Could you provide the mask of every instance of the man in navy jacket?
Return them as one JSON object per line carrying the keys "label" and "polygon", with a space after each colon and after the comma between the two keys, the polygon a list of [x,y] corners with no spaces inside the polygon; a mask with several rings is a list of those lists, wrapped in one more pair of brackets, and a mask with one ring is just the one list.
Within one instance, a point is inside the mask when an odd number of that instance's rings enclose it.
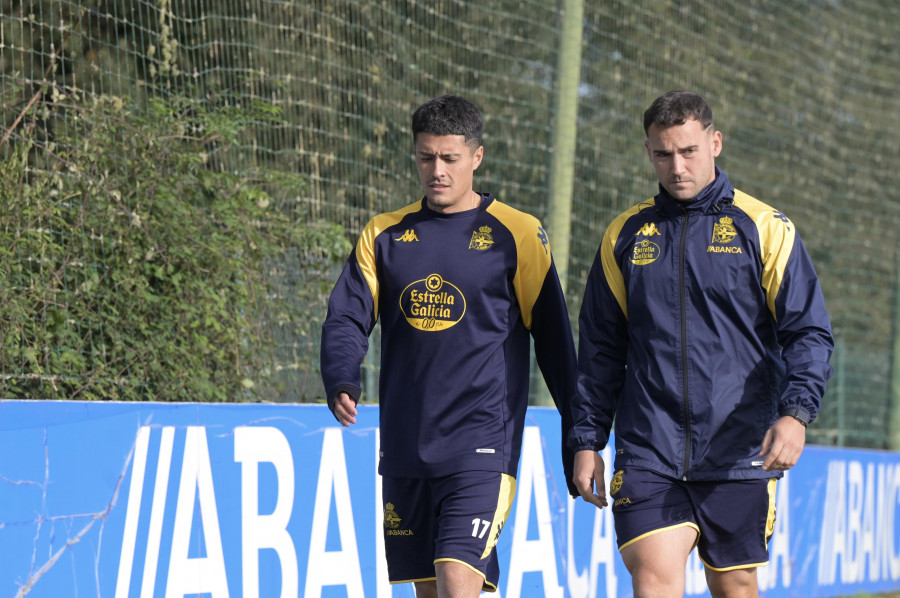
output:
{"label": "man in navy jacket", "polygon": [[659,178],[659,194],[621,213],[607,228],[588,279],[580,317],[577,391],[572,406],[573,427],[567,441],[576,454],[573,481],[582,498],[600,508],[608,504],[604,483],[605,464],[597,452],[606,446],[615,419],[615,460],[610,492],[620,553],[632,576],[635,596],[683,596],[685,563],[696,545],[713,597],[758,597],[756,568],[767,563],[767,545],[774,528],[776,480],[796,463],[805,445],[806,425],[816,417],[831,371],[829,360],[834,346],[830,323],[814,267],[793,223],[783,213],[734,188],[714,161],[722,150],[722,134],[714,128],[711,108],[698,94],[675,90],[657,98],[644,114],[647,154]]}

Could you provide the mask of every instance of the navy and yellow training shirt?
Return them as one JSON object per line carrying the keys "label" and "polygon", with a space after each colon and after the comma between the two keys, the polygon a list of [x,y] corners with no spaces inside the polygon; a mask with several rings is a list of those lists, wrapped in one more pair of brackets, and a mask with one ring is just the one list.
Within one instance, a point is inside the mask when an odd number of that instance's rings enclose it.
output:
{"label": "navy and yellow training shirt", "polygon": [[534,340],[537,361],[554,401],[564,414],[575,385],[575,351],[567,309],[545,231],[537,219],[483,194],[479,208],[447,215],[431,210],[423,199],[397,211],[376,216],[365,227],[334,288],[322,332],[321,369],[330,407],[341,390],[358,399],[360,394],[360,369],[375,322],[381,322],[380,423],[381,451],[379,474],[400,477],[437,477],[470,470],[498,471],[516,476],[528,397],[531,334]]}

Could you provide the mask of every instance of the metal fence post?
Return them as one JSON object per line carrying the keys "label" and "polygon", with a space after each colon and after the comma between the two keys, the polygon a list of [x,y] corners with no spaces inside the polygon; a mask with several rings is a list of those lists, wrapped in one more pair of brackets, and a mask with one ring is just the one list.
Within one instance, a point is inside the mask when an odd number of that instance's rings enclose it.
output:
{"label": "metal fence post", "polygon": [[[581,74],[580,68],[583,31],[583,0],[562,0],[562,26],[560,32],[557,68],[558,77],[555,89],[551,160],[549,182],[549,217],[547,221],[554,259],[564,294],[567,286],[575,155],[577,136],[578,92]],[[540,375],[533,375],[532,380],[536,387],[534,395],[536,404],[549,406],[554,404]]]}
{"label": "metal fence post", "polygon": [[900,450],[900,242],[898,242],[895,256],[895,266],[891,339],[891,357],[889,403],[889,428],[888,432],[889,444],[888,448],[895,451]]}

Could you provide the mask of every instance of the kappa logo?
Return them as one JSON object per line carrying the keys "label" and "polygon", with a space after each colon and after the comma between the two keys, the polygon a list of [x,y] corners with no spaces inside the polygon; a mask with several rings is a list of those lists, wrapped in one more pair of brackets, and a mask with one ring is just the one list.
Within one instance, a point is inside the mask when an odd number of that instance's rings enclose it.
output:
{"label": "kappa logo", "polygon": [[493,540],[495,544],[499,541],[500,534],[504,526],[504,523],[505,522],[501,521],[497,523],[496,532],[493,537]]}
{"label": "kappa logo", "polygon": [[415,233],[414,229],[408,229],[399,237],[395,237],[394,240],[396,241],[408,243],[411,242],[419,242],[419,240]]}
{"label": "kappa logo", "polygon": [[549,238],[546,232],[543,227],[538,226],[538,238],[540,239],[545,251],[545,255],[549,253]]}
{"label": "kappa logo", "polygon": [[495,243],[491,235],[492,229],[487,226],[482,226],[477,231],[473,231],[472,237],[468,248],[483,251],[488,249]]}
{"label": "kappa logo", "polygon": [[773,214],[775,218],[780,220],[784,222],[788,230],[791,230],[791,221],[782,213],[776,210],[773,210]]}
{"label": "kappa logo", "polygon": [[644,236],[649,237],[654,235],[661,236],[661,234],[657,227],[656,223],[650,222],[652,223],[645,223],[638,231],[634,236]]}

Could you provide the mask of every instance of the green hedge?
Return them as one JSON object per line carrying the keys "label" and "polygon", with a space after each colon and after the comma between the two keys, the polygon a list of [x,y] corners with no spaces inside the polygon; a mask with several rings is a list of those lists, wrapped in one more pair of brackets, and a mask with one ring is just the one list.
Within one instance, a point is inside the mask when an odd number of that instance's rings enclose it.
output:
{"label": "green hedge", "polygon": [[[306,336],[319,324],[304,311],[305,304],[323,304],[330,272],[348,253],[350,246],[340,226],[323,222],[295,222],[285,213],[305,183],[299,176],[244,162],[235,149],[241,134],[253,123],[280,119],[277,109],[259,102],[240,107],[214,107],[184,98],[157,99],[140,108],[119,97],[81,97],[47,89],[39,112],[26,112],[3,150],[6,156],[0,166],[0,356],[0,398],[228,401],[268,399],[276,396],[275,336]],[[305,268],[304,285],[286,284],[281,264],[288,260]],[[317,379],[316,364],[309,359],[292,367]]]}

